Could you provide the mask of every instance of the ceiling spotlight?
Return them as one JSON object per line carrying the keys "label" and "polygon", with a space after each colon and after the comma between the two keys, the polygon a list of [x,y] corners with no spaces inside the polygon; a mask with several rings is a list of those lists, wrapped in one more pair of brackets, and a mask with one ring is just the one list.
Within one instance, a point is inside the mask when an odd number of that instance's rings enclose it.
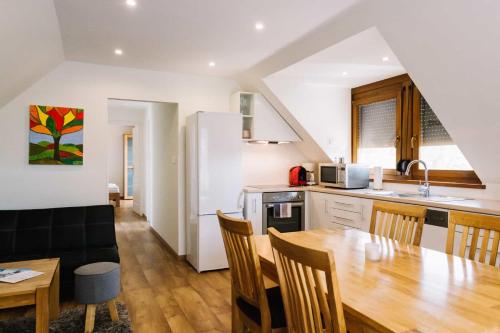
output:
{"label": "ceiling spotlight", "polygon": [[126,4],[130,7],[135,7],[137,4],[136,0],[126,0]]}
{"label": "ceiling spotlight", "polygon": [[345,70],[343,73],[342,71],[342,76],[344,76],[344,77],[348,75],[348,74]]}
{"label": "ceiling spotlight", "polygon": [[385,56],[383,57],[382,58],[383,63],[384,62],[388,62],[389,61],[389,57]]}
{"label": "ceiling spotlight", "polygon": [[259,31],[263,30],[264,28],[264,24],[261,22],[256,22],[255,25],[255,29]]}
{"label": "ceiling spotlight", "polygon": [[124,52],[120,49],[115,49],[114,52],[116,55],[122,55],[123,53]]}
{"label": "ceiling spotlight", "polygon": [[210,63],[209,61],[209,65],[208,63],[209,67],[215,67],[215,62],[211,61]]}

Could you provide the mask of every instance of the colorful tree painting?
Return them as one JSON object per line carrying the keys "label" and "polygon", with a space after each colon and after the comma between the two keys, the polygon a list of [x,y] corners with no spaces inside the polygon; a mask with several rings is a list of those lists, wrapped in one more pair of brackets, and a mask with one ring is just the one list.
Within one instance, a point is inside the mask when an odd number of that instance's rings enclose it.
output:
{"label": "colorful tree painting", "polygon": [[56,164],[79,165],[83,165],[83,126],[84,110],[76,108],[31,105],[29,108],[30,117],[29,164]]}

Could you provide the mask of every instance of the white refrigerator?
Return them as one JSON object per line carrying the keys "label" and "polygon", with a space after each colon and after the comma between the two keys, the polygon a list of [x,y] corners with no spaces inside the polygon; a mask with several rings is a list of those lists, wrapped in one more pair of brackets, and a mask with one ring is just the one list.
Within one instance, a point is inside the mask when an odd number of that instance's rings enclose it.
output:
{"label": "white refrigerator", "polygon": [[200,111],[187,118],[186,129],[186,231],[187,259],[198,272],[227,268],[228,265],[216,212],[220,210],[229,216],[241,218],[243,206],[242,177],[242,141],[241,137],[242,117],[239,113],[204,112]]}

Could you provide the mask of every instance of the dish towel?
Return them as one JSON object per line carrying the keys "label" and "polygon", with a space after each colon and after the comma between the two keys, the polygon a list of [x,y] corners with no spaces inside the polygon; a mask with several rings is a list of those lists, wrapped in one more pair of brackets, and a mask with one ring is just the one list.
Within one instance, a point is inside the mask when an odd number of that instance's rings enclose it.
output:
{"label": "dish towel", "polygon": [[292,207],[291,203],[281,203],[283,204],[278,204],[274,205],[274,218],[291,218],[292,216]]}

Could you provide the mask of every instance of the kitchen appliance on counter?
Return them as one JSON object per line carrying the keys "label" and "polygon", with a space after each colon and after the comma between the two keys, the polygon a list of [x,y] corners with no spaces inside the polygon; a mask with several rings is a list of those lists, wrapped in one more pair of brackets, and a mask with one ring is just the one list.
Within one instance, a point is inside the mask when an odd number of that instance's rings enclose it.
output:
{"label": "kitchen appliance on counter", "polygon": [[295,166],[290,169],[289,174],[289,185],[292,186],[303,186],[307,185],[307,172],[305,168],[301,166]]}
{"label": "kitchen appliance on counter", "polygon": [[315,176],[314,171],[315,173],[314,167],[315,169],[315,164],[313,163],[302,163],[302,167],[304,167],[306,171],[306,184],[311,186],[316,184],[315,181]]}
{"label": "kitchen appliance on counter", "polygon": [[186,129],[186,172],[187,180],[186,189],[187,193],[186,240],[187,259],[198,272],[217,269],[227,268],[228,265],[216,211],[221,210],[224,214],[237,218],[242,218],[243,199],[242,158],[241,130],[242,122],[241,114],[234,113],[204,112],[198,112],[187,118]]}
{"label": "kitchen appliance on counter", "polygon": [[[262,224],[263,234],[267,234],[267,228],[273,227],[282,232],[303,231],[305,227],[305,192],[301,191],[289,191],[287,192],[274,192],[264,193],[262,198],[263,206],[262,214],[263,214]],[[282,212],[285,205],[289,207],[289,214],[285,216],[279,216],[278,212]]]}
{"label": "kitchen appliance on counter", "polygon": [[369,185],[369,167],[360,164],[340,163],[319,163],[319,185],[330,187],[349,189],[358,189],[367,188]]}

